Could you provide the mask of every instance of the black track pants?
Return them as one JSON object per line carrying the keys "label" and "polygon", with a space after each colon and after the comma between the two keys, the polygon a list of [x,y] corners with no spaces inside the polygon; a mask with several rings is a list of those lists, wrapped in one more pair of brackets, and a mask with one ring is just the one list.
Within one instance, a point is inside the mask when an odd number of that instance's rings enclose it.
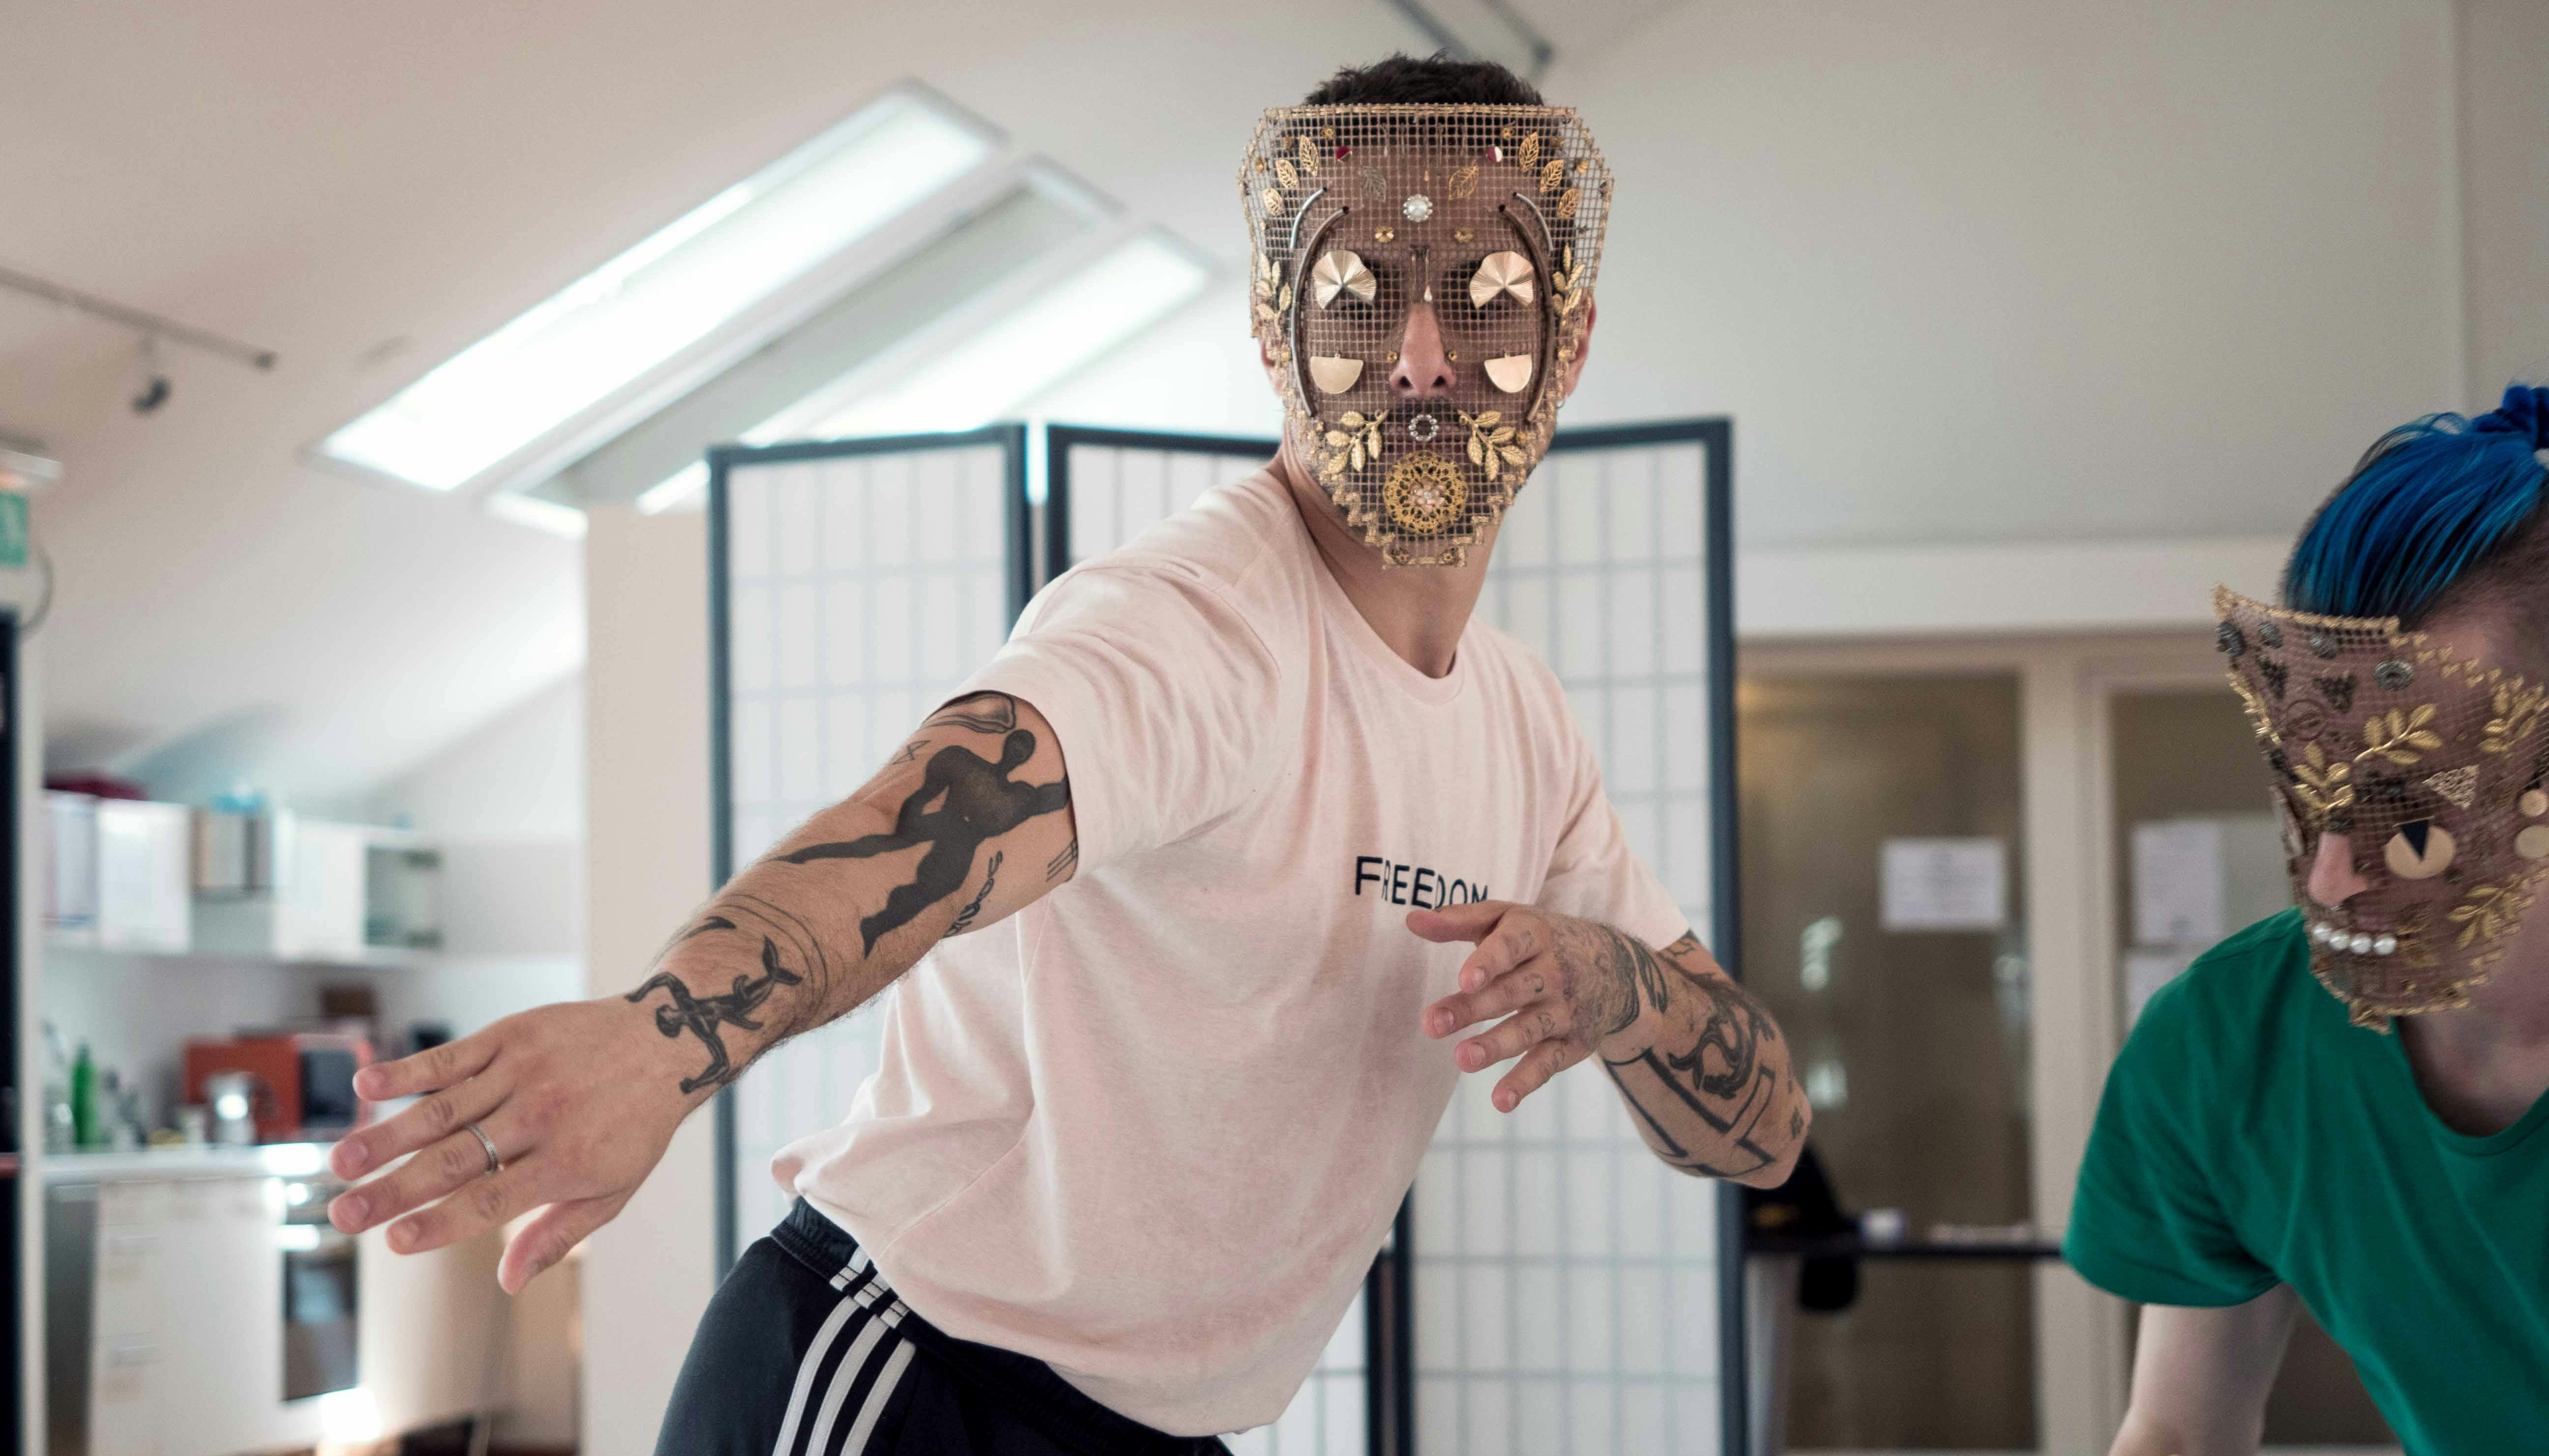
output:
{"label": "black track pants", "polygon": [[1075,1390],[1040,1360],[950,1337],[912,1314],[846,1232],[801,1200],[771,1234],[752,1245],[720,1286],[704,1317],[673,1393],[657,1446],[657,1456],[1196,1456],[1227,1451],[1217,1439],[1170,1436],[1106,1409]]}

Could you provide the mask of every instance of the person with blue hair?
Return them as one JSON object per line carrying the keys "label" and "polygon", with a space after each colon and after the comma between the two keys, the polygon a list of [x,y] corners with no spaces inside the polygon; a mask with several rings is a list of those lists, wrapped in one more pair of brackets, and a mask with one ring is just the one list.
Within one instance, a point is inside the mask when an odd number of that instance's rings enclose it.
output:
{"label": "person with blue hair", "polygon": [[2276,607],[2219,591],[2219,639],[2272,774],[2298,906],[2230,937],[2149,1000],[2110,1075],[2080,1177],[2063,1252],[2091,1283],[2143,1306],[2130,1398],[2114,1456],[2202,1456],[2258,1450],[2268,1396],[2302,1305],[2346,1351],[2410,1456],[2542,1450],[2549,1442],[2549,912],[2536,909],[2549,863],[2549,390],[2516,384],[2488,414],[2432,414],[2384,435],[2301,534]]}

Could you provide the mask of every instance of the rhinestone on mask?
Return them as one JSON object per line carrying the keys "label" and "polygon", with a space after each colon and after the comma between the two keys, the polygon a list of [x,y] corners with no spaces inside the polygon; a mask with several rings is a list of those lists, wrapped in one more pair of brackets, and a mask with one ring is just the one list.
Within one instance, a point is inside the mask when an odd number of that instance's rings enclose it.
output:
{"label": "rhinestone on mask", "polygon": [[1407,432],[1410,438],[1421,443],[1430,441],[1436,437],[1440,430],[1439,420],[1433,415],[1420,413],[1410,417],[1407,423]]}
{"label": "rhinestone on mask", "polygon": [[2234,624],[2225,621],[2219,624],[2217,634],[2217,644],[2219,651],[2234,658],[2240,656],[2246,649],[2245,637]]}
{"label": "rhinestone on mask", "polygon": [[1407,221],[1420,224],[1429,220],[1433,214],[1434,206],[1430,198],[1423,194],[1413,194],[1406,198],[1402,205],[1402,214]]}
{"label": "rhinestone on mask", "polygon": [[2403,660],[2391,659],[2379,663],[2374,670],[2375,681],[2383,688],[2394,691],[2404,689],[2414,681],[2414,670],[2410,664]]}
{"label": "rhinestone on mask", "polygon": [[2279,649],[2284,646],[2284,638],[2279,625],[2272,620],[2258,622],[2256,629],[2258,639],[2266,648]]}

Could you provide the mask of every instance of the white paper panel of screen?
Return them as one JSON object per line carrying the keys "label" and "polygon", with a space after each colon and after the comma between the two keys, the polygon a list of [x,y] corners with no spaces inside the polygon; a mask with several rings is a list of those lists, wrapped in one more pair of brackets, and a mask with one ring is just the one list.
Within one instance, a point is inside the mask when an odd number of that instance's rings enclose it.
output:
{"label": "white paper panel of screen", "polygon": [[[1070,554],[1074,562],[1088,560],[1124,545],[1147,528],[1193,503],[1204,492],[1261,470],[1270,456],[1223,454],[1145,446],[1076,443],[1068,447]],[[1225,1438],[1235,1456],[1360,1456],[1367,1444],[1364,1300],[1359,1294],[1300,1392],[1276,1422]]]}
{"label": "white paper panel of screen", "polygon": [[[745,866],[794,826],[862,785],[915,726],[999,647],[1009,629],[1006,452],[989,445],[729,465],[727,476],[728,728],[733,864]],[[768,1173],[772,1157],[786,1142],[839,1122],[875,1064],[881,1001],[767,1055],[735,1084],[737,1234],[746,1243],[780,1221],[791,1198]]]}
{"label": "white paper panel of screen", "polygon": [[1193,503],[1206,491],[1262,470],[1274,453],[1272,445],[1262,454],[1237,454],[1080,442],[1069,445],[1069,550],[1073,562],[1084,561],[1126,544],[1144,530]]}
{"label": "white paper panel of screen", "polygon": [[[1473,1456],[1624,1456],[1715,1450],[1719,1440],[1715,1184],[1669,1170],[1647,1149],[1603,1071],[1587,1062],[1565,1072],[1508,1117],[1487,1101],[1498,1070],[1464,1077],[1419,1170],[1414,1242],[1418,1449]],[[1705,452],[1697,442],[1552,452],[1506,515],[1479,607],[1485,619],[1520,636],[1556,670],[1592,744],[1633,848],[1661,878],[1704,939],[1710,930],[1710,796],[1708,787]]]}

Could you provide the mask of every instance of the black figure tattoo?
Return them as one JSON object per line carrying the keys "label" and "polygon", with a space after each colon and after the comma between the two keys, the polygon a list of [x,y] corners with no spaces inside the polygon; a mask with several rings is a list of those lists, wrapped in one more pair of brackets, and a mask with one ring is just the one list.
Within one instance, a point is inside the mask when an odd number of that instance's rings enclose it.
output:
{"label": "black figure tattoo", "polygon": [[[1605,1069],[1649,1128],[1668,1162],[1683,1170],[1721,1178],[1742,1176],[1777,1162],[1778,1153],[1755,1138],[1780,1102],[1778,1072],[1761,1064],[1762,1046],[1778,1039],[1777,1027],[1757,1001],[1729,978],[1691,974],[1674,958],[1699,950],[1695,937],[1684,937],[1658,955],[1612,931],[1614,938],[1634,950],[1637,990],[1660,1011],[1675,991],[1701,999],[1700,1036],[1686,1053],[1649,1049],[1629,1061],[1605,1061]],[[1622,1074],[1624,1068],[1642,1066],[1706,1125],[1729,1139],[1745,1160],[1720,1165],[1685,1149],[1650,1112]],[[1788,1137],[1802,1132],[1802,1112],[1792,1107]]]}
{"label": "black figure tattoo", "polygon": [[778,986],[801,984],[803,977],[782,965],[776,944],[765,935],[762,944],[763,976],[736,975],[729,992],[697,997],[685,982],[668,972],[659,972],[624,998],[634,1004],[661,988],[669,993],[670,1003],[654,1008],[655,1025],[664,1037],[677,1040],[686,1033],[699,1037],[711,1057],[707,1070],[680,1083],[684,1094],[730,1081],[738,1070],[730,1060],[721,1036],[721,1027],[728,1025],[758,1032],[764,1026],[754,1018]]}
{"label": "black figure tattoo", "polygon": [[994,851],[986,864],[984,882],[976,894],[957,914],[942,939],[951,939],[971,928],[992,890],[1003,857],[1002,852]]}
{"label": "black figure tattoo", "polygon": [[[895,830],[850,841],[812,845],[777,858],[796,864],[836,858],[862,859],[923,845],[930,847],[915,868],[912,880],[892,890],[884,907],[859,923],[868,954],[884,935],[912,921],[921,910],[962,890],[978,848],[1028,819],[1062,809],[1070,802],[1067,779],[1041,785],[1016,782],[1008,776],[1033,756],[1037,745],[1033,732],[1008,728],[996,763],[961,746],[944,747],[928,759],[921,784],[899,805]],[[968,714],[972,722],[1014,721],[1014,705],[1001,696],[995,708]],[[929,722],[955,721],[960,709],[952,707]]]}
{"label": "black figure tattoo", "polygon": [[1076,837],[1048,863],[1044,876],[1048,882],[1058,880],[1076,868],[1081,857]]}

